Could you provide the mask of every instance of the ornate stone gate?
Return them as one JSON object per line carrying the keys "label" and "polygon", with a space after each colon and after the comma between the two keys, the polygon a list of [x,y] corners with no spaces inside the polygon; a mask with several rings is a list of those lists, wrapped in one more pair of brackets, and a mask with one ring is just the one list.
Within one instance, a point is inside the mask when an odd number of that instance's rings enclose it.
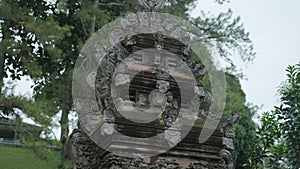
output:
{"label": "ornate stone gate", "polygon": [[[108,39],[97,40],[100,36],[92,38],[84,48],[81,54],[79,63],[75,69],[73,84],[73,95],[76,109],[79,114],[79,119],[82,129],[75,130],[70,137],[74,163],[78,169],[113,169],[130,168],[159,169],[163,168],[174,169],[234,168],[232,155],[234,134],[233,125],[237,118],[237,114],[233,113],[228,117],[221,118],[217,108],[211,109],[213,102],[219,102],[211,91],[204,87],[203,79],[207,72],[207,66],[202,59],[195,59],[196,55],[188,39],[192,39],[187,33],[181,31],[186,28],[183,22],[176,22],[165,14],[154,12],[163,6],[164,0],[139,0],[142,12],[134,14],[128,14],[119,20],[121,26],[112,26],[108,31]],[[83,78],[86,84],[80,85]],[[90,71],[91,66],[94,71]]]}

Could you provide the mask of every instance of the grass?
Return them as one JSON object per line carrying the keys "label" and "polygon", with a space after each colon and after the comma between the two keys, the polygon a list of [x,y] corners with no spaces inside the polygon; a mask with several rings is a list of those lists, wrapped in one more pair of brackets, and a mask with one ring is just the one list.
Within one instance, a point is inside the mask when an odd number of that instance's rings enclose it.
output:
{"label": "grass", "polygon": [[46,155],[47,156],[47,160],[41,160],[41,159],[37,157],[37,155],[30,150],[25,148],[2,147],[1,147],[0,145],[0,169],[56,169],[59,163],[59,151],[55,151],[49,150]]}

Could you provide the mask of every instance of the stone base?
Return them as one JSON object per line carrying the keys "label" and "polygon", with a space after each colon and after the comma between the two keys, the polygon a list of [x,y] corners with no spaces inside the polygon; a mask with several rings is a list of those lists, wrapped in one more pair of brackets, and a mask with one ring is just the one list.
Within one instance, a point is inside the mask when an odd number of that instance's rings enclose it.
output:
{"label": "stone base", "polygon": [[75,130],[70,137],[70,141],[74,164],[76,167],[76,169],[227,169],[228,165],[222,157],[214,159],[213,161],[207,157],[207,159],[203,158],[187,157],[180,154],[176,156],[169,154],[168,152],[160,155],[148,158],[138,158],[140,157],[133,158],[129,158],[115,155],[111,153],[104,150],[94,143],[83,131],[79,130]]}
{"label": "stone base", "polygon": [[181,166],[177,158],[159,157],[154,161],[146,162],[145,159],[137,158],[129,158],[121,157],[109,154],[103,158],[101,164],[98,169],[224,169],[226,168],[225,161],[221,160],[220,161],[219,163],[215,164],[210,164],[203,162],[194,162],[190,163],[187,167]]}

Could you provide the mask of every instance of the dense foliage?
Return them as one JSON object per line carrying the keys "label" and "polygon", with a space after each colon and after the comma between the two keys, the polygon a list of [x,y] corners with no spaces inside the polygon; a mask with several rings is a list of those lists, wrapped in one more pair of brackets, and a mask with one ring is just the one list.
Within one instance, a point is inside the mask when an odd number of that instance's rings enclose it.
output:
{"label": "dense foliage", "polygon": [[284,168],[289,168],[296,169],[300,168],[300,163],[299,159],[300,155],[300,97],[300,63],[296,64],[287,68],[287,79],[280,87],[279,93],[281,102],[280,106],[269,112],[265,112],[261,120],[262,122],[261,126],[256,133],[256,139],[255,144],[252,145],[252,153],[250,160],[248,164],[251,168],[257,168],[268,167],[281,169]]}
{"label": "dense foliage", "polygon": [[227,88],[226,93],[227,93],[224,113],[225,115],[230,113],[233,111],[238,112],[239,116],[239,120],[235,126],[235,135],[234,144],[235,148],[234,153],[234,158],[236,162],[235,167],[238,168],[243,168],[243,166],[248,160],[250,156],[249,145],[254,141],[256,125],[252,119],[257,109],[257,107],[250,104],[246,102],[246,96],[241,87],[239,80],[236,76],[230,74],[226,74]]}

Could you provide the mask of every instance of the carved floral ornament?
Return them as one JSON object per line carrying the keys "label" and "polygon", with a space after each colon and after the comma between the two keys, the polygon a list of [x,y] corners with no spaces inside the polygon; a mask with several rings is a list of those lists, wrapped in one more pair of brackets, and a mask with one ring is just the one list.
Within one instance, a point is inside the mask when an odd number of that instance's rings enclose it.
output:
{"label": "carved floral ornament", "polygon": [[164,6],[164,1],[166,0],[139,0],[140,5],[141,5],[146,8],[150,10],[157,9],[155,10],[160,9]]}
{"label": "carved floral ornament", "polygon": [[[210,60],[199,54],[197,43],[192,43],[188,36],[190,32],[195,32],[196,28],[191,24],[177,17],[171,15],[152,12],[142,12],[140,13],[130,13],[120,18],[105,26],[92,36],[85,45],[78,59],[74,70],[73,85],[73,96],[75,103],[75,107],[78,111],[80,124],[87,135],[96,143],[101,147],[102,146],[101,139],[107,134],[116,134],[115,127],[115,115],[116,111],[115,100],[112,96],[113,91],[111,87],[115,77],[115,73],[117,69],[122,69],[126,72],[128,64],[121,64],[137,49],[142,49],[146,47],[141,45],[145,39],[149,39],[150,44],[147,48],[151,48],[151,50],[164,51],[177,54],[183,64],[187,65],[195,80],[195,92],[190,96],[195,96],[195,100],[201,100],[202,94],[198,91],[202,91],[201,87],[204,66],[200,63],[190,62],[189,59],[193,51],[203,62],[211,79],[212,89],[213,94],[217,91],[219,93],[215,99],[216,101],[210,106],[217,112],[215,120],[217,123],[220,118],[224,105],[214,105],[225,100],[225,88],[219,88],[225,84],[225,76],[215,69],[215,66],[209,64],[206,60]],[[164,113],[165,119],[171,119],[169,128],[181,128],[177,123],[182,121],[168,115],[177,114],[173,107],[171,107]],[[171,136],[176,135],[178,139],[174,140],[168,140],[171,145],[168,149],[175,145],[184,137],[175,132],[166,132],[168,135],[162,135],[157,137],[169,139]],[[140,3],[149,8],[153,8],[157,9],[162,7],[164,1],[147,1],[140,0]],[[160,88],[162,93],[166,93],[168,88],[167,79],[161,78],[156,87]],[[191,103],[191,110],[199,110],[199,103]],[[209,133],[205,133],[204,139],[209,136]],[[125,78],[126,83],[130,81],[130,78]],[[174,42],[176,47],[170,47]],[[89,107],[98,107],[98,109],[92,109]],[[213,85],[218,83],[218,87]],[[163,69],[157,68],[158,71]],[[168,110],[172,110],[169,114]],[[94,133],[101,133],[99,135]]]}

